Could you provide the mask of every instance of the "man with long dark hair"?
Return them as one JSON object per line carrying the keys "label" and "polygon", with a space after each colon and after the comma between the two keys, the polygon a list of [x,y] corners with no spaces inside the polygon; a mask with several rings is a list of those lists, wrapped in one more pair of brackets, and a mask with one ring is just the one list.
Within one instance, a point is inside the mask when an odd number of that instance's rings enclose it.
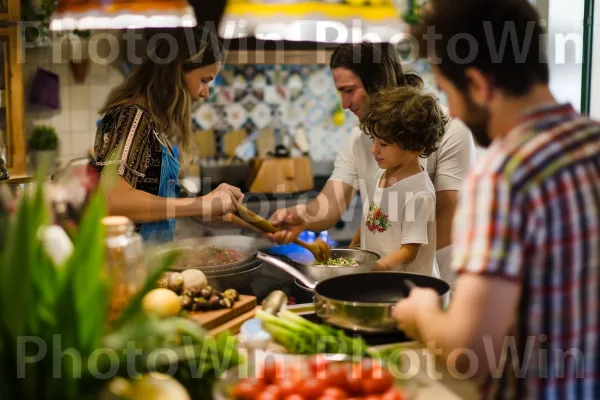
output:
{"label": "man with long dark hair", "polygon": [[[289,243],[304,229],[319,231],[331,228],[340,218],[349,205],[356,191],[360,189],[361,199],[365,204],[368,189],[379,167],[370,152],[372,142],[357,126],[351,133],[338,153],[333,174],[317,198],[306,205],[279,210],[271,217],[271,222],[282,227],[282,231],[273,236],[279,243]],[[343,108],[351,110],[361,121],[365,117],[366,97],[383,89],[405,85],[422,88],[424,82],[415,74],[404,73],[397,55],[391,45],[366,43],[340,45],[332,54],[330,65],[336,86],[341,95]],[[460,188],[467,171],[474,162],[475,150],[472,136],[463,123],[453,118],[446,127],[446,131],[437,150],[427,158],[421,159],[421,165],[428,173],[436,191],[436,212],[435,219],[437,231],[436,246],[437,265],[442,278],[452,284],[455,277],[449,266],[451,243],[450,231]],[[381,266],[386,269],[391,266]]]}

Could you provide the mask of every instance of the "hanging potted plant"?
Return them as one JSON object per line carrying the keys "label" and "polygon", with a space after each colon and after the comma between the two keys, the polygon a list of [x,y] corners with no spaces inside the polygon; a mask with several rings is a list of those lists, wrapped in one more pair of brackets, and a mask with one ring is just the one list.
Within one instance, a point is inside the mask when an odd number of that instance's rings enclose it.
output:
{"label": "hanging potted plant", "polygon": [[86,54],[87,48],[86,44],[90,36],[90,31],[84,30],[76,30],[71,33],[75,40],[71,40],[72,46],[72,56],[70,61],[70,65],[75,83],[84,83],[86,76],[89,62]]}
{"label": "hanging potted plant", "polygon": [[53,166],[55,165],[57,157],[58,139],[55,129],[51,126],[39,125],[34,128],[29,143],[29,147],[32,154],[32,160],[33,164],[36,169],[43,167],[48,169],[49,174],[53,172]]}

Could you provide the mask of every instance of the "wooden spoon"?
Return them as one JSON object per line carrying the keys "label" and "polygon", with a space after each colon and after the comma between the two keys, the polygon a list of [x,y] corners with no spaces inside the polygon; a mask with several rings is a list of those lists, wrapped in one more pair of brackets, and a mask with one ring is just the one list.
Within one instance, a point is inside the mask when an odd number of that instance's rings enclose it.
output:
{"label": "wooden spoon", "polygon": [[[280,230],[274,226],[269,222],[260,216],[247,209],[245,206],[240,205],[237,212],[240,217],[245,221],[264,232],[271,233],[275,233]],[[313,255],[318,262],[327,262],[331,257],[330,249],[327,243],[320,239],[318,239],[314,242],[309,244],[296,238],[293,242],[294,243],[308,249]]]}

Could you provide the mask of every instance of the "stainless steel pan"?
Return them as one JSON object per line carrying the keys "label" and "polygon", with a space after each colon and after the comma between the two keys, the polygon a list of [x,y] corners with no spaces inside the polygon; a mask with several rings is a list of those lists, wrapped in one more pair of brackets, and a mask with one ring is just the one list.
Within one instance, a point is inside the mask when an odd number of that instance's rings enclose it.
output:
{"label": "stainless steel pan", "polygon": [[315,282],[290,265],[280,260],[262,253],[257,253],[258,258],[290,274],[314,293],[314,301],[316,314],[327,323],[342,328],[354,331],[370,333],[384,333],[398,331],[396,322],[392,316],[393,308],[396,303],[407,296],[412,286],[431,288],[438,292],[441,297],[448,293],[450,288],[447,283],[439,279],[424,275],[399,272],[376,272],[344,275],[326,279],[319,282]]}

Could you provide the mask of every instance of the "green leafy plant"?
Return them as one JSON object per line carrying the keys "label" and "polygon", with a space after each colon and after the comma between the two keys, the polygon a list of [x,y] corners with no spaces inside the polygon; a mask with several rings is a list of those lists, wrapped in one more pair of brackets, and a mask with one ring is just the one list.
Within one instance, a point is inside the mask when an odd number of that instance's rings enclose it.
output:
{"label": "green leafy plant", "polygon": [[58,146],[58,137],[55,130],[53,126],[40,125],[35,127],[30,138],[29,143],[30,150],[41,151],[55,150]]}
{"label": "green leafy plant", "polygon": [[44,40],[49,44],[49,27],[50,19],[56,7],[57,0],[41,0],[39,3],[39,7],[34,7],[31,0],[21,0],[21,20],[28,24],[24,27],[23,32],[25,43],[30,45],[40,39]]}
{"label": "green leafy plant", "polygon": [[[171,371],[172,366],[176,367],[175,378],[181,382],[195,398],[209,398],[212,384],[223,369],[237,365],[240,361],[233,338],[227,335],[210,338],[204,329],[189,320],[178,318],[161,319],[144,314],[140,299],[153,288],[159,275],[177,260],[179,253],[167,252],[160,257],[148,255],[149,277],[130,303],[117,324],[111,326],[107,321],[112,283],[105,272],[104,230],[101,221],[105,215],[106,207],[102,190],[98,189],[92,194],[79,224],[74,233],[73,250],[63,265],[55,265],[39,235],[40,229],[52,222],[40,174],[34,194],[22,196],[15,214],[1,221],[8,233],[0,250],[0,399],[97,399],[112,377],[123,377],[134,380],[140,375],[152,371]],[[156,351],[168,352],[168,356],[155,363]],[[137,351],[131,361],[127,352],[132,343]],[[131,377],[130,368],[133,362],[137,374]],[[117,365],[112,357],[103,355],[117,354]]]}

